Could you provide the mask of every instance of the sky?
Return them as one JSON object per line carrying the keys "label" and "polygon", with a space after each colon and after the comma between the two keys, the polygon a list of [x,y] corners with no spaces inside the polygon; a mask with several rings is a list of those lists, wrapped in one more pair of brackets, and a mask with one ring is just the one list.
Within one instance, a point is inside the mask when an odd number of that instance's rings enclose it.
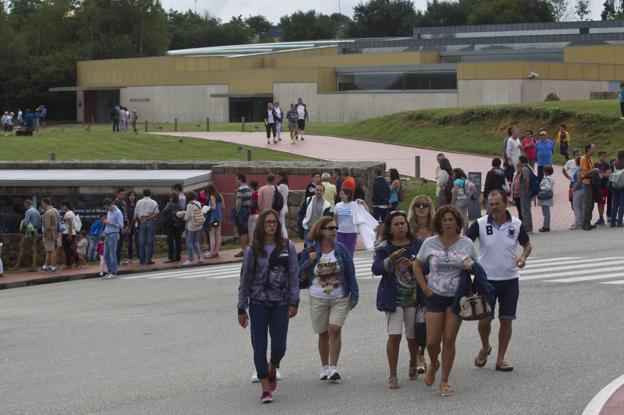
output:
{"label": "sky", "polygon": [[[195,5],[198,13],[203,14],[206,10],[210,15],[220,18],[225,21],[229,20],[232,16],[242,15],[243,17],[261,14],[268,18],[272,23],[277,24],[281,16],[301,10],[306,11],[312,9],[325,14],[331,14],[340,10],[343,14],[352,16],[352,7],[363,0],[316,0],[312,1],[294,0],[285,1],[265,0],[160,0],[166,10],[172,9],[183,11],[190,9],[195,11]],[[602,9],[603,0],[591,0],[592,6],[592,19],[599,20]],[[427,0],[413,0],[416,8],[422,10],[426,8]],[[569,0],[572,5],[576,0]],[[572,11],[571,19],[575,18]]]}

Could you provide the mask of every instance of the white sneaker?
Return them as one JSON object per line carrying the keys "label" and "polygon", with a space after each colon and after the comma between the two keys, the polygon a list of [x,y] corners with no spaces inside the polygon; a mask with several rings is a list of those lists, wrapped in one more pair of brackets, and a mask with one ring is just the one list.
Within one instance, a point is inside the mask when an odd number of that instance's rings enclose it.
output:
{"label": "white sneaker", "polygon": [[187,261],[189,260],[185,261],[182,265],[191,265],[195,263],[192,261]]}
{"label": "white sneaker", "polygon": [[320,372],[319,379],[322,380],[327,380],[329,376],[330,372],[330,367],[328,366],[322,366]]}
{"label": "white sneaker", "polygon": [[276,368],[276,380],[281,380],[282,376],[281,378],[281,372],[279,368]]}
{"label": "white sneaker", "polygon": [[104,277],[105,275],[105,273],[104,272],[100,272],[99,275],[100,277]]}
{"label": "white sneaker", "polygon": [[251,382],[254,383],[259,383],[259,380],[257,375],[257,371],[254,371],[254,372],[251,378]]}
{"label": "white sneaker", "polygon": [[116,279],[117,277],[117,275],[108,274],[103,278],[108,280],[111,279]]}
{"label": "white sneaker", "polygon": [[329,378],[328,376],[328,381],[335,383],[341,379],[341,377],[337,370],[338,369],[334,366],[331,366],[330,369]]}

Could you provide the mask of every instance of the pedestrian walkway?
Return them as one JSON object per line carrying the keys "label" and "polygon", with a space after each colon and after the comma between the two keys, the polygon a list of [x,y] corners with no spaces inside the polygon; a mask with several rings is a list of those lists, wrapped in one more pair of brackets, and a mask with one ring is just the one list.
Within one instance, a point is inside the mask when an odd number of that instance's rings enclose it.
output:
{"label": "pedestrian walkway", "polygon": [[[265,135],[261,133],[223,132],[180,132],[176,133],[157,133],[161,135],[169,135],[179,137],[190,137],[231,143],[274,150],[288,153],[337,162],[344,161],[376,161],[385,162],[388,168],[396,168],[401,174],[414,176],[416,172],[415,157],[420,155],[420,174],[424,179],[434,180],[437,164],[436,157],[439,151],[373,141],[357,140],[324,136],[307,136],[306,140],[297,144],[292,144],[288,141],[282,141],[279,145],[267,144]],[[562,166],[555,166],[555,206],[551,211],[551,230],[567,230],[573,222],[573,215],[568,198],[568,189],[569,181],[561,174]],[[460,167],[466,172],[482,172],[482,186],[487,172],[491,168],[491,157],[480,156],[448,152],[444,152],[454,167]],[[534,206],[532,212],[535,232],[541,227],[543,219],[540,207]],[[517,214],[516,209],[512,207],[512,213]]]}

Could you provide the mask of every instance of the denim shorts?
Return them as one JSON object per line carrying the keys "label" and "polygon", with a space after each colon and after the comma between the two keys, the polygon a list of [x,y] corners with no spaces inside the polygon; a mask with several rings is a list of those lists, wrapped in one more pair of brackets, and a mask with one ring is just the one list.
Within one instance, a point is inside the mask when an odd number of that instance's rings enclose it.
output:
{"label": "denim shorts", "polygon": [[487,280],[495,288],[495,302],[498,302],[499,310],[498,318],[501,320],[516,320],[516,312],[519,295],[519,282],[518,278],[509,280],[497,281]]}
{"label": "denim shorts", "polygon": [[249,231],[248,228],[249,210],[243,208],[239,212],[235,217],[234,220],[238,235],[241,236],[248,235]]}
{"label": "denim shorts", "polygon": [[451,308],[454,298],[455,297],[448,297],[439,295],[434,293],[429,297],[425,297],[426,306],[427,308],[427,312],[445,312],[447,308]]}

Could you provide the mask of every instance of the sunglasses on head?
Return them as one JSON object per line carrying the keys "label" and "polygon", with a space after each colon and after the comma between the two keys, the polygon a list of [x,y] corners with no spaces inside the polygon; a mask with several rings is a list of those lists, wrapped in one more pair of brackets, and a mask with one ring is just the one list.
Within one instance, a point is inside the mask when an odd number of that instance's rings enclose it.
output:
{"label": "sunglasses on head", "polygon": [[325,227],[320,228],[322,229],[332,231],[338,230],[338,226],[329,226]]}

